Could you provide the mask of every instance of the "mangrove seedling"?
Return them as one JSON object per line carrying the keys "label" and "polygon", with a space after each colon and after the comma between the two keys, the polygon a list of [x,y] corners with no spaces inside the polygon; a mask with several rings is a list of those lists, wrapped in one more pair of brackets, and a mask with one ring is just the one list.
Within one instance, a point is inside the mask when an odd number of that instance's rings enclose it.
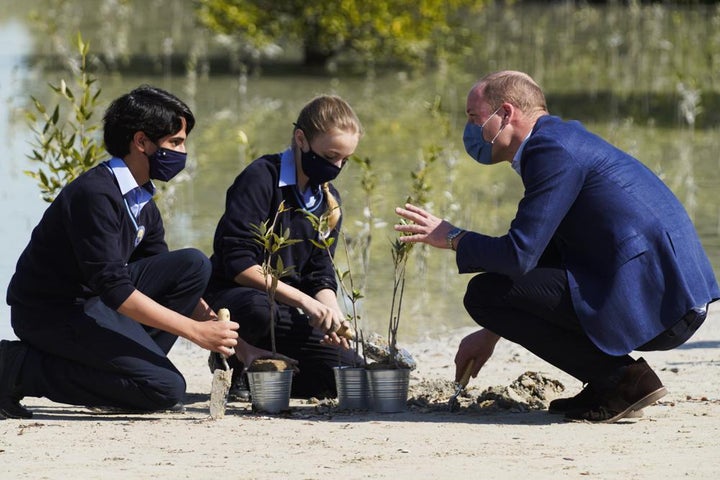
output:
{"label": "mangrove seedling", "polygon": [[280,278],[285,276],[292,272],[293,266],[286,267],[278,253],[281,249],[301,241],[297,239],[291,239],[289,228],[280,234],[276,233],[278,219],[282,213],[289,210],[282,201],[279,206],[271,222],[267,220],[258,225],[251,225],[255,240],[263,249],[263,260],[260,267],[265,280],[265,287],[270,308],[270,327],[272,352],[276,354],[275,327],[275,319],[276,309],[275,295]]}

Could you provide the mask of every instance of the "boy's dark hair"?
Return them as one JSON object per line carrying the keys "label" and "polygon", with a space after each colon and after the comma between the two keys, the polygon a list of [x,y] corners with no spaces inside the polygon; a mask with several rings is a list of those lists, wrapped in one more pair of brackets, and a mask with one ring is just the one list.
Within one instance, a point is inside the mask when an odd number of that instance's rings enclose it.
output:
{"label": "boy's dark hair", "polygon": [[151,141],[157,142],[160,138],[178,132],[182,126],[181,117],[186,119],[186,133],[189,134],[195,123],[194,115],[185,103],[172,94],[164,90],[147,85],[142,85],[112,102],[106,111],[104,117],[104,141],[106,150],[115,157],[124,158],[129,152],[129,145],[134,134],[139,131],[144,132]]}

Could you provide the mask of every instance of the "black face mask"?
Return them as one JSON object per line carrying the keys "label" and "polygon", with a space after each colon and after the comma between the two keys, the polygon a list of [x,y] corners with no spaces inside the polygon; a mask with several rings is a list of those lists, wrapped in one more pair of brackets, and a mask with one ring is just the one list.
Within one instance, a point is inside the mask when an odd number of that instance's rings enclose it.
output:
{"label": "black face mask", "polygon": [[336,178],[341,171],[342,167],[339,167],[331,163],[316,153],[311,149],[307,152],[301,152],[301,163],[303,171],[308,177],[311,184],[318,185],[328,182]]}

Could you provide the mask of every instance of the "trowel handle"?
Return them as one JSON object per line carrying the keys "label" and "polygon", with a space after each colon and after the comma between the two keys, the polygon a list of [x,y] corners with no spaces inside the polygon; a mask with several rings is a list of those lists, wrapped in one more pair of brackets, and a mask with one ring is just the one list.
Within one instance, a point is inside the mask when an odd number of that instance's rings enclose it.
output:
{"label": "trowel handle", "polygon": [[355,338],[355,333],[350,326],[341,326],[336,329],[335,328],[335,332],[339,337],[343,337],[349,340],[354,340]]}
{"label": "trowel handle", "polygon": [[230,313],[228,309],[226,308],[222,308],[218,310],[217,315],[217,320],[220,321],[230,321]]}
{"label": "trowel handle", "polygon": [[475,359],[470,359],[470,360],[466,365],[463,371],[462,377],[460,379],[458,383],[464,388],[465,387],[466,387],[469,382],[474,364]]}
{"label": "trowel handle", "polygon": [[[220,308],[217,313],[217,320],[215,321],[231,321],[229,309],[225,308]],[[221,354],[221,358],[222,357],[225,364],[225,370],[229,369],[229,367],[225,356]]]}

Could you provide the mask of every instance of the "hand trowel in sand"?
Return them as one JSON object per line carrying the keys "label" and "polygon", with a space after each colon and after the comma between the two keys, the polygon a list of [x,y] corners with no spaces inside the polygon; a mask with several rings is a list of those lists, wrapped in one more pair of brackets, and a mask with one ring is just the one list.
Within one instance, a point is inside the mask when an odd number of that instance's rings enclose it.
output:
{"label": "hand trowel in sand", "polygon": [[[220,368],[216,368],[213,373],[209,405],[210,417],[214,420],[224,417],[226,408],[228,395],[231,384],[233,370],[229,366],[226,358],[222,355],[220,355],[224,369]],[[230,314],[228,309],[224,308],[218,310],[218,317],[217,321],[230,321]]]}
{"label": "hand trowel in sand", "polygon": [[456,389],[454,394],[450,398],[448,403],[450,412],[457,411],[460,407],[458,397],[462,392],[465,388],[469,382],[473,366],[474,366],[474,359],[471,359],[466,365],[463,371],[462,376],[460,380],[454,384]]}

